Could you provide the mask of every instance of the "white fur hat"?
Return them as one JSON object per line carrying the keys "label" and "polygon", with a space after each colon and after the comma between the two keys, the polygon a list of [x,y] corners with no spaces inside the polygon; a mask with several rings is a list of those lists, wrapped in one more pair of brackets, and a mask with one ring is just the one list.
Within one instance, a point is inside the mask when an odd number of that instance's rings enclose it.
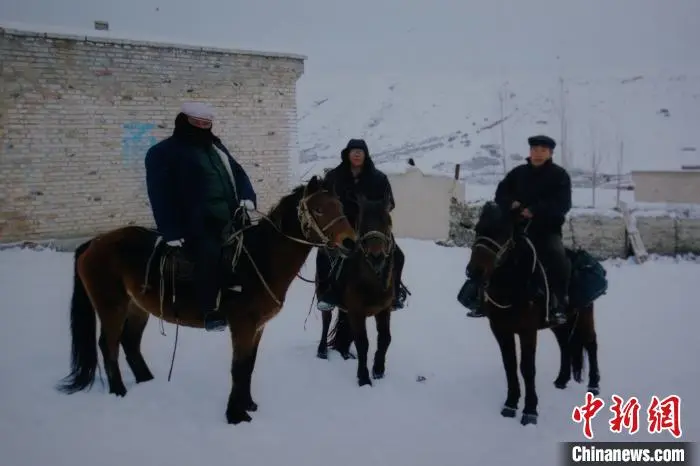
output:
{"label": "white fur hat", "polygon": [[214,109],[206,103],[200,102],[184,102],[181,108],[181,112],[193,118],[212,121],[214,120]]}

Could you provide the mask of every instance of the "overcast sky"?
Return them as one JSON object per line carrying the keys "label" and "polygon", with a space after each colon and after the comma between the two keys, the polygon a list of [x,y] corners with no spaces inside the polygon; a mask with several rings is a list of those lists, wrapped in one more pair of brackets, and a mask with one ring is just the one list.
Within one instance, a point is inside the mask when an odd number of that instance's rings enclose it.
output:
{"label": "overcast sky", "polygon": [[0,21],[67,28],[85,33],[92,29],[94,20],[108,20],[112,35],[218,45],[226,47],[295,52],[309,56],[306,74],[354,69],[364,73],[400,73],[424,71],[445,72],[475,71],[505,73],[521,70],[553,70],[576,73],[586,70],[620,69],[645,72],[656,70],[663,74],[700,67],[700,0],[690,0],[307,0],[20,0],[1,0]]}

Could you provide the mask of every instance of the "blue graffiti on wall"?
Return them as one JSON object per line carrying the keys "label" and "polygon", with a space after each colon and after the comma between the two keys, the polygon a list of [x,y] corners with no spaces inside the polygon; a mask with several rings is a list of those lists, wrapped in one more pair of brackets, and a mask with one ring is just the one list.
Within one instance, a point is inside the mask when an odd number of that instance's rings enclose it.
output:
{"label": "blue graffiti on wall", "polygon": [[156,137],[150,132],[157,126],[153,123],[136,121],[127,121],[122,126],[122,135],[121,152],[123,161],[127,163],[132,162],[142,162],[149,148],[157,142]]}

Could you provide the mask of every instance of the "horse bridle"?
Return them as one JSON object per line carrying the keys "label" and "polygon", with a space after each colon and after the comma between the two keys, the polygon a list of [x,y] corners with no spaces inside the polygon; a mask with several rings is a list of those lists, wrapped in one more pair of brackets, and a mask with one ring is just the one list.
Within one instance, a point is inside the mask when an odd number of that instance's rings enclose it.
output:
{"label": "horse bridle", "polygon": [[[502,245],[488,236],[477,236],[474,241],[472,249],[481,248],[485,249],[496,256],[494,262],[493,270],[498,266],[505,252],[513,246],[514,240],[513,235]],[[550,299],[546,274],[540,261],[535,247],[531,240],[527,236],[523,236],[533,254],[533,262],[530,273],[534,273],[537,267],[539,267],[545,281],[546,295],[546,306],[549,306]],[[512,304],[505,305],[499,303],[489,296],[487,291],[488,285],[488,278],[482,285],[482,290],[484,299],[500,309],[508,309],[512,307]],[[524,231],[526,232],[530,224],[529,221]],[[485,242],[489,244],[481,244]]]}
{"label": "horse bridle", "polygon": [[[303,237],[309,242],[307,244],[314,246],[322,246],[331,249],[336,247],[328,236],[327,231],[337,223],[347,218],[343,213],[330,221],[322,228],[319,226],[318,221],[313,213],[308,206],[308,201],[318,194],[327,192],[320,190],[309,195],[304,196],[299,203],[298,208],[298,217]],[[320,243],[313,243],[311,239],[312,232],[316,234],[320,239]],[[302,241],[288,236],[289,238],[298,241]]]}

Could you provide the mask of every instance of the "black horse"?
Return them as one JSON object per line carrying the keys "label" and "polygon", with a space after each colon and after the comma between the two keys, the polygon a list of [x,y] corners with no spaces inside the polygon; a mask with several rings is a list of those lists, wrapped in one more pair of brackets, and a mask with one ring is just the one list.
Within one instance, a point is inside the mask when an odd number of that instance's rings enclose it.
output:
{"label": "black horse", "polygon": [[372,372],[373,378],[378,379],[384,376],[386,355],[391,341],[390,318],[395,298],[395,281],[398,275],[396,269],[397,258],[403,259],[402,253],[395,243],[392,232],[392,222],[389,203],[385,200],[371,201],[361,197],[357,200],[359,207],[358,223],[356,230],[359,238],[355,252],[342,262],[339,280],[338,278],[340,302],[337,320],[332,332],[328,333],[332,316],[330,311],[323,312],[323,324],[322,333],[317,352],[318,357],[326,359],[328,346],[340,352],[344,359],[355,358],[348,348],[354,341],[357,352],[358,365],[357,374],[359,386],[371,385],[367,363],[369,345],[365,320],[369,317],[375,317],[377,329],[377,345]]}
{"label": "black horse", "polygon": [[525,384],[525,402],[521,424],[536,424],[538,399],[535,387],[537,333],[540,329],[549,328],[553,331],[561,352],[560,371],[554,383],[557,388],[564,389],[572,375],[577,382],[582,381],[583,349],[587,352],[590,364],[588,391],[598,395],[600,378],[598,363],[593,301],[606,292],[607,284],[603,267],[584,250],[567,250],[567,254],[572,263],[572,276],[569,292],[570,300],[566,324],[551,325],[546,318],[550,295],[545,270],[538,259],[536,250],[527,235],[527,223],[507,214],[494,202],[488,202],[483,207],[474,230],[476,235],[467,269],[469,279],[460,292],[457,300],[475,312],[475,316],[487,315],[494,336],[500,348],[508,386],[507,397],[501,415],[514,418],[520,397],[515,340],[516,333],[520,338],[521,359],[520,368]]}

